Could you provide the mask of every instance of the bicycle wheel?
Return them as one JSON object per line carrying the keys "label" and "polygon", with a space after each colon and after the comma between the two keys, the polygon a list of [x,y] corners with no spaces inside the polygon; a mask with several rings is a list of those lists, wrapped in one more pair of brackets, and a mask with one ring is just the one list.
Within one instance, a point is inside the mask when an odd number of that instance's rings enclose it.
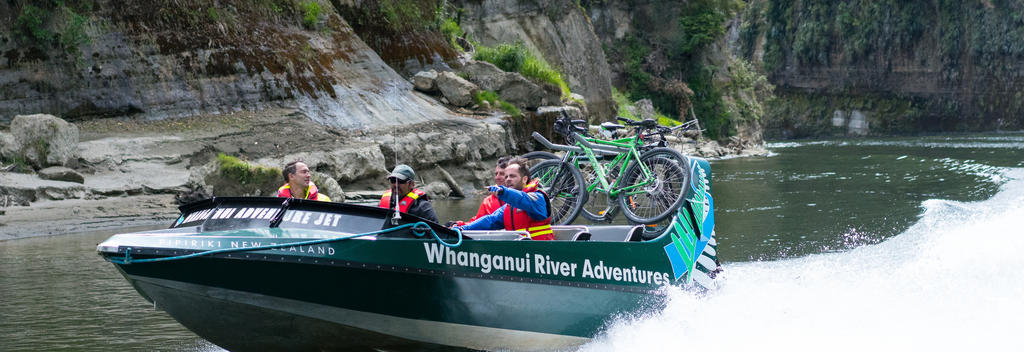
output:
{"label": "bicycle wheel", "polygon": [[572,223],[578,215],[583,205],[587,201],[587,197],[580,172],[569,164],[560,160],[545,160],[531,168],[531,177],[537,180],[540,188],[548,195],[550,203],[551,225],[563,225]]}
{"label": "bicycle wheel", "polygon": [[[623,210],[624,215],[631,221],[644,224],[652,224],[663,220],[674,212],[682,203],[689,188],[690,170],[688,160],[677,151],[667,148],[656,148],[641,155],[638,162],[634,162],[627,168],[620,187],[638,186],[630,190],[622,192],[618,198],[619,203]],[[643,163],[652,174],[644,175],[639,163]]]}
{"label": "bicycle wheel", "polygon": [[[596,222],[609,221],[614,217],[614,212],[612,208],[613,202],[606,191],[595,190],[588,193],[588,199],[583,207],[581,215],[588,220]],[[596,184],[600,187],[600,182],[597,178],[597,174],[594,165],[583,157],[578,162],[577,166],[581,173],[585,187]],[[617,170],[606,170],[606,172],[614,172]],[[608,177],[614,179],[614,174]]]}
{"label": "bicycle wheel", "polygon": [[522,157],[532,162],[537,162],[545,160],[560,160],[562,156],[559,156],[553,153],[545,151],[533,151],[522,155]]}

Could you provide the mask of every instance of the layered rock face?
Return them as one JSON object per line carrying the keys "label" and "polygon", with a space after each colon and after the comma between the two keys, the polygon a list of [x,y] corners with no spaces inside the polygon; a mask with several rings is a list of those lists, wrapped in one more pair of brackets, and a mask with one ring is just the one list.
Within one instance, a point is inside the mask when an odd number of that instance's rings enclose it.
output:
{"label": "layered rock face", "polygon": [[[16,114],[49,113],[73,121],[97,117],[130,116],[154,119],[261,109],[278,106],[296,108],[315,121],[331,126],[349,128],[419,122],[455,117],[450,112],[413,94],[410,83],[392,70],[379,56],[354,34],[349,24],[325,5],[312,29],[302,25],[303,13],[290,2],[256,4],[240,1],[192,4],[167,1],[147,2],[135,1],[123,2],[96,0],[89,15],[95,19],[83,28],[89,40],[73,49],[36,41],[10,28],[0,28],[0,124],[7,124]],[[19,12],[5,3],[0,14],[5,23],[15,23]]]}
{"label": "layered rock face", "polygon": [[533,51],[541,54],[550,64],[559,69],[572,92],[582,95],[592,116],[598,120],[614,120],[615,105],[611,98],[611,74],[604,52],[589,20],[581,8],[574,1],[564,0],[531,2],[500,0],[455,1],[462,10],[461,21],[462,29],[472,38],[485,45],[492,46],[503,43],[521,42]]}
{"label": "layered rock face", "polygon": [[752,1],[743,15],[743,29],[733,33],[736,51],[764,67],[779,96],[766,120],[766,133],[773,137],[802,137],[828,135],[875,135],[945,131],[1012,130],[1024,128],[1024,26],[1020,16],[1024,9],[1024,1],[944,1],[922,2],[879,1],[825,2],[797,1]]}

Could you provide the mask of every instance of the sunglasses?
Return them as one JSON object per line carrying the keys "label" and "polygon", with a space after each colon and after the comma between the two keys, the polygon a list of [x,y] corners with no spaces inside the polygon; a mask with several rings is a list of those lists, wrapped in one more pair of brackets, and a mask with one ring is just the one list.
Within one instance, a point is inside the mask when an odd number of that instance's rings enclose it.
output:
{"label": "sunglasses", "polygon": [[395,177],[389,177],[387,179],[389,183],[401,184],[405,184],[409,182],[411,180],[402,180],[398,179]]}

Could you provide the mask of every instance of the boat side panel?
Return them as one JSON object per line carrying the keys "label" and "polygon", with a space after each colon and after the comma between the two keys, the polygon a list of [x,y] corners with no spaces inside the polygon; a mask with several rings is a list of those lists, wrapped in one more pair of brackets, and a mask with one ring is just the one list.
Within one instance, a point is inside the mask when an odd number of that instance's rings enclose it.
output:
{"label": "boat side panel", "polygon": [[135,264],[122,266],[126,276],[166,280],[287,299],[340,308],[374,313],[403,318],[580,337],[592,337],[603,327],[608,317],[660,307],[661,296],[615,290],[597,289],[512,279],[477,278],[456,276],[449,273],[411,268],[378,268],[372,265],[337,266],[238,260],[198,258],[166,263]]}

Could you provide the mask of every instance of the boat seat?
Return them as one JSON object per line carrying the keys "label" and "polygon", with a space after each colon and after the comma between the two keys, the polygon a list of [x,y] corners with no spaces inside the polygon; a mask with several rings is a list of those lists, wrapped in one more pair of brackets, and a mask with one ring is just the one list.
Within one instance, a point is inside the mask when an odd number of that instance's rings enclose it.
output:
{"label": "boat seat", "polygon": [[506,231],[502,230],[498,231],[484,230],[467,230],[462,233],[473,240],[521,240],[528,236],[528,232],[524,231]]}
{"label": "boat seat", "polygon": [[618,242],[640,241],[644,229],[642,225],[611,225],[607,226],[593,226],[589,228],[589,232],[585,233],[580,233],[576,240],[583,241]]}
{"label": "boat seat", "polygon": [[582,233],[589,231],[587,226],[573,225],[557,225],[552,227],[553,235],[555,240],[564,241],[575,241],[578,236]]}

